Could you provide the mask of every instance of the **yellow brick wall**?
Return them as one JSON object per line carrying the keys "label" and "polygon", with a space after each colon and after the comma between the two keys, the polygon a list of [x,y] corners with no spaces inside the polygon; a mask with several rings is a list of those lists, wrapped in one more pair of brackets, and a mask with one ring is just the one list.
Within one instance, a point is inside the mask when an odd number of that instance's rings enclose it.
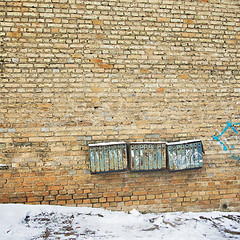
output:
{"label": "yellow brick wall", "polygon": [[[228,210],[240,210],[239,188],[240,156],[238,136],[231,128],[224,134],[224,138],[234,140],[226,151],[222,147],[212,136],[217,135],[225,128],[227,121],[233,122],[238,133],[240,115],[240,69],[240,32],[239,3],[235,0],[175,0],[111,0],[107,1],[95,0],[91,1],[77,0],[5,0],[0,2],[0,166],[0,203],[52,204],[99,207],[117,210],[128,210],[135,208],[144,211],[195,211],[222,210],[225,203]],[[206,153],[203,158],[205,167],[196,170],[173,172],[166,171],[137,173],[128,172],[90,175],[89,167],[88,144],[98,142],[121,141],[175,141],[195,138],[201,139]]]}

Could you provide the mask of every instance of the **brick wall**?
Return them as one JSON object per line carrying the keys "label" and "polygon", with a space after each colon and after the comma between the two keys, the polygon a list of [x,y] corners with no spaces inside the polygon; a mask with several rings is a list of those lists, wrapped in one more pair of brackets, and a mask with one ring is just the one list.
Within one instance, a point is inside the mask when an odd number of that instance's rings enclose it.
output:
{"label": "brick wall", "polygon": [[[239,4],[237,0],[187,0],[183,1],[157,0],[111,0],[107,1],[59,0],[2,0],[0,4],[0,60],[1,64],[0,97],[0,203],[51,204],[102,207],[115,210],[128,210],[134,208],[144,211],[178,211],[239,210],[240,167],[239,134],[240,104],[239,100],[240,90],[240,58],[239,45],[240,35]],[[204,168],[178,172],[161,171],[133,173],[129,172],[97,174],[91,176],[89,168],[88,144],[100,142],[121,141],[175,141],[195,138],[201,139],[206,153],[203,158]],[[227,120],[233,123],[234,128],[225,129]],[[226,150],[221,143],[223,137],[229,144]],[[219,134],[219,142],[211,137]]]}

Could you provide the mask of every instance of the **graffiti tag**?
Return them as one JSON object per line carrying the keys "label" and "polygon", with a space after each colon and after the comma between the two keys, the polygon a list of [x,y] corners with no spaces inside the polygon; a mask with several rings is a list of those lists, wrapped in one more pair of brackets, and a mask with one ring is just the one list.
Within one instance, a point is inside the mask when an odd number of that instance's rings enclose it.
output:
{"label": "graffiti tag", "polygon": [[214,135],[212,136],[213,140],[216,140],[220,144],[224,151],[228,151],[233,159],[240,161],[239,150],[240,149],[239,132],[237,128],[237,126],[240,126],[240,123],[233,123],[229,121],[227,123],[226,121],[226,126],[221,132],[217,130],[219,133],[219,135]]}

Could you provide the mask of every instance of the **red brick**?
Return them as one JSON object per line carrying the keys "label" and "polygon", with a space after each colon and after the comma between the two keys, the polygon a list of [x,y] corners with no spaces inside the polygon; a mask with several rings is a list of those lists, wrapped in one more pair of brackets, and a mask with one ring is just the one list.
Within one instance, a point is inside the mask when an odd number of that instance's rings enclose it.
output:
{"label": "red brick", "polygon": [[107,199],[105,198],[100,198],[99,201],[100,202],[102,203],[107,201]]}
{"label": "red brick", "polygon": [[197,205],[210,205],[210,200],[207,200],[203,201],[199,201],[198,200]]}
{"label": "red brick", "polygon": [[63,186],[56,186],[52,185],[54,186],[49,186],[47,187],[49,191],[50,190],[62,190],[63,188]]}
{"label": "red brick", "polygon": [[116,197],[117,195],[117,193],[115,192],[111,192],[113,193],[105,193],[104,192],[103,197]]}
{"label": "red brick", "polygon": [[133,203],[129,201],[130,202],[125,202],[124,204],[125,206],[129,206],[133,205]]}
{"label": "red brick", "polygon": [[84,204],[88,204],[91,203],[90,200],[91,199],[84,199],[83,202]]}
{"label": "red brick", "polygon": [[163,88],[159,88],[158,87],[157,92],[164,92],[164,89]]}
{"label": "red brick", "polygon": [[56,202],[60,205],[66,205],[66,201],[65,200],[61,200]]}
{"label": "red brick", "polygon": [[29,202],[41,202],[43,199],[43,197],[28,197],[27,200]]}
{"label": "red brick", "polygon": [[144,74],[145,74],[149,71],[146,69],[141,69],[140,72]]}
{"label": "red brick", "polygon": [[115,197],[114,201],[115,200],[117,202],[121,202],[123,200],[122,197]]}
{"label": "red brick", "polygon": [[83,200],[74,200],[74,203],[77,204],[82,204],[83,202]]}
{"label": "red brick", "polygon": [[126,201],[130,201],[132,199],[129,197],[123,197],[123,201],[125,202]]}
{"label": "red brick", "polygon": [[102,60],[100,59],[91,59],[91,61],[90,59],[91,63],[102,63]]}
{"label": "red brick", "polygon": [[27,199],[25,198],[10,198],[10,202],[15,203],[25,203]]}
{"label": "red brick", "polygon": [[135,191],[134,190],[133,195],[147,195],[147,192],[145,191]]}
{"label": "red brick", "polygon": [[99,64],[99,67],[102,68],[113,68],[113,65],[111,64]]}
{"label": "red brick", "polygon": [[96,198],[94,198],[89,201],[92,203],[98,203],[100,201]]}
{"label": "red brick", "polygon": [[107,202],[114,202],[114,198],[113,197],[109,197],[108,199],[107,197]]}
{"label": "red brick", "polygon": [[58,200],[67,200],[72,199],[72,196],[70,195],[57,195],[56,198]]}
{"label": "red brick", "polygon": [[130,190],[130,188],[128,187],[124,187],[123,190],[125,192],[129,192]]}
{"label": "red brick", "polygon": [[107,208],[111,205],[108,203],[103,203],[102,206],[103,208]]}

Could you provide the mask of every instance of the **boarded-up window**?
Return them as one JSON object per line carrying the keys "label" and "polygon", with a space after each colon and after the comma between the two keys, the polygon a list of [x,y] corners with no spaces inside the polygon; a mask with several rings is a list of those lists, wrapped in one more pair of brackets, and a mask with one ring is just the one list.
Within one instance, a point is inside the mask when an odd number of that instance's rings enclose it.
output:
{"label": "boarded-up window", "polygon": [[127,147],[125,142],[122,142],[118,143],[107,143],[93,144],[89,144],[90,166],[91,173],[111,172],[114,171],[122,171],[127,170]]}
{"label": "boarded-up window", "polygon": [[137,143],[130,143],[130,155],[129,153],[130,161],[130,169],[133,171],[141,171],[158,170],[166,168],[166,143],[158,142],[149,142],[139,143],[135,142]]}
{"label": "boarded-up window", "polygon": [[187,169],[199,168],[203,166],[203,157],[202,159],[203,152],[203,148],[201,140],[191,140],[187,141],[183,141],[179,142],[167,143],[167,155],[168,169],[172,171],[175,171]]}

